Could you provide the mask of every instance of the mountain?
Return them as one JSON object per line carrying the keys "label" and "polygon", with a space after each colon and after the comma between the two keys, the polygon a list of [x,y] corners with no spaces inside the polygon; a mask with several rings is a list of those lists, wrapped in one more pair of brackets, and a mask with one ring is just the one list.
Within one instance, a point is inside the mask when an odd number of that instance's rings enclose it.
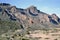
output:
{"label": "mountain", "polygon": [[[22,36],[23,35],[24,35],[27,31],[29,35],[29,33],[28,31],[31,31],[43,29],[48,29],[52,28],[52,29],[56,28],[60,28],[60,18],[54,13],[51,15],[50,15],[39,10],[34,6],[33,5],[25,9],[19,8],[18,8],[15,6],[13,6],[7,3],[0,3],[0,35],[5,35],[6,33],[6,37],[8,33],[10,37],[13,33],[15,37],[18,33],[19,37],[20,35],[20,31]],[[9,39],[8,36],[7,39]],[[21,31],[22,29],[22,33]],[[15,32],[16,34],[14,34]],[[22,34],[23,32],[24,34]],[[10,32],[10,33],[9,34],[9,32]],[[14,37],[13,36],[13,38],[14,38]]]}
{"label": "mountain", "polygon": [[54,13],[51,15],[50,15],[39,10],[34,6],[31,6],[25,9],[19,8],[18,8],[15,6],[11,6],[10,4],[4,3],[0,3],[0,20],[2,21],[6,21],[15,22],[22,26],[23,27],[19,27],[25,29],[25,28],[29,28],[30,26],[30,30],[32,30],[44,28],[56,28],[60,27],[60,18]]}
{"label": "mountain", "polygon": [[[34,6],[31,6],[25,9],[19,8],[18,8],[15,6],[11,6],[10,4],[4,3],[0,3],[0,18],[1,20],[5,20],[18,21],[19,22],[23,25],[27,26],[28,28],[28,24],[30,26],[35,25],[33,26],[37,25],[38,26],[43,25],[45,28],[47,26],[50,27],[49,25],[53,26],[56,27],[54,26],[58,27],[60,26],[56,26],[60,24],[60,18],[55,14],[50,15],[39,10]],[[44,26],[45,24],[46,26]]]}

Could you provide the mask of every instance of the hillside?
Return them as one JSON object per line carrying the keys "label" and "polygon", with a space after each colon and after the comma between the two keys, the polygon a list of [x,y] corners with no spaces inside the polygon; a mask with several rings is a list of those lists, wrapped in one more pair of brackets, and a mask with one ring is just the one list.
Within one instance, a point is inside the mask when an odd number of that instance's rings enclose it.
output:
{"label": "hillside", "polygon": [[[0,3],[0,35],[3,35],[8,34],[9,36],[9,31],[11,33],[10,36],[13,35],[14,35],[15,31],[19,30],[19,32],[16,32],[18,35],[21,29],[23,33],[21,34],[23,35],[28,33],[29,35],[29,31],[42,30],[43,29],[44,30],[48,30],[58,28],[60,28],[60,18],[54,13],[51,15],[50,15],[39,10],[34,6],[31,6],[25,9],[19,8],[18,8],[15,6],[11,6],[10,4],[4,3]],[[7,38],[6,40],[8,40]],[[28,40],[27,38],[26,40]],[[16,35],[15,34],[15,36],[16,36]],[[4,40],[4,39],[3,38],[3,40]],[[17,40],[17,39],[16,38],[16,40]]]}

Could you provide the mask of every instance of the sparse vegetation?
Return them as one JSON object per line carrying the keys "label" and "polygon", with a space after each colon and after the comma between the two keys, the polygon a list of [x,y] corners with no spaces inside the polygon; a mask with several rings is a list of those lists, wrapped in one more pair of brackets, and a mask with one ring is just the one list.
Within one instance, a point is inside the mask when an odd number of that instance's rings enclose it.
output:
{"label": "sparse vegetation", "polygon": [[[4,21],[0,20],[0,34],[5,33],[10,30],[12,30],[13,31],[21,28],[19,24],[15,22],[9,21]],[[3,31],[3,29],[4,29],[4,30]]]}

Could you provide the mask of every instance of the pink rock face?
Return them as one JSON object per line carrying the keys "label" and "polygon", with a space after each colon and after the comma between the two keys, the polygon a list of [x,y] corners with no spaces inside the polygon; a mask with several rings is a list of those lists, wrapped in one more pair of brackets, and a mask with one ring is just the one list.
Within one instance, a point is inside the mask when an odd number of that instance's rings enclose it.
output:
{"label": "pink rock face", "polygon": [[15,6],[12,6],[10,10],[12,13],[16,12],[17,10]]}
{"label": "pink rock face", "polygon": [[18,12],[19,13],[15,13],[15,16],[19,19],[26,20],[27,16],[26,18],[26,15],[24,15]]}
{"label": "pink rock face", "polygon": [[48,15],[44,15],[44,19],[47,23],[48,22],[50,21],[48,17]]}
{"label": "pink rock face", "polygon": [[39,17],[41,23],[48,22],[50,22],[50,19],[49,19],[47,14],[40,14]]}
{"label": "pink rock face", "polygon": [[52,14],[52,16],[55,20],[56,19],[59,17],[55,14]]}
{"label": "pink rock face", "polygon": [[37,12],[37,8],[34,6],[29,6],[31,7],[27,8],[28,11],[29,9],[31,13],[36,14]]}
{"label": "pink rock face", "polygon": [[28,20],[29,24],[33,24],[34,23],[32,19],[33,18],[29,18]]}
{"label": "pink rock face", "polygon": [[58,20],[58,16],[56,14],[52,14],[52,20],[53,18],[56,22]]}

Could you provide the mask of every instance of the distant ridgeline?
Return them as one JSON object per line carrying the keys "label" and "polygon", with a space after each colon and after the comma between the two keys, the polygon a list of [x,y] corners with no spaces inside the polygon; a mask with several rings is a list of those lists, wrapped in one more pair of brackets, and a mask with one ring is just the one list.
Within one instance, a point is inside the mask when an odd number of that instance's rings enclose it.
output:
{"label": "distant ridgeline", "polygon": [[0,6],[10,6],[10,4],[6,3],[0,3]]}

